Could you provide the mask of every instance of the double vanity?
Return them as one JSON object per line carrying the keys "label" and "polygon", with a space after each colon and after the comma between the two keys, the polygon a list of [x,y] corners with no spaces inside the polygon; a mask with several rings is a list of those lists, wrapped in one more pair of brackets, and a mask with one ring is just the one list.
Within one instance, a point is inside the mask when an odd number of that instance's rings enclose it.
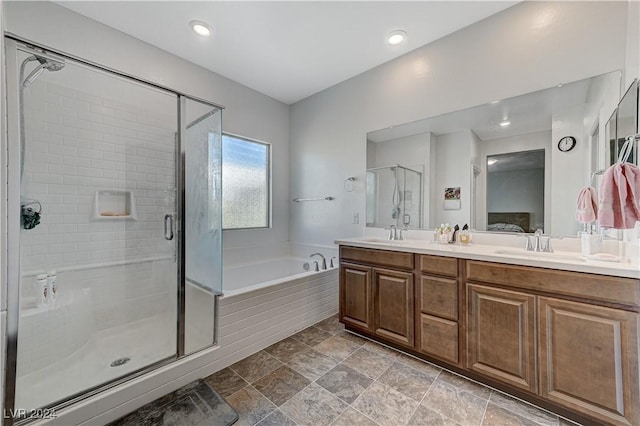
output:
{"label": "double vanity", "polygon": [[506,392],[584,424],[639,425],[640,421],[639,329],[640,325],[640,269],[635,264],[587,260],[574,252],[539,253],[526,251],[516,246],[499,246],[474,243],[467,246],[440,244],[427,240],[389,241],[381,238],[338,239],[340,250],[340,286],[339,317],[347,329],[440,365],[448,369]]}

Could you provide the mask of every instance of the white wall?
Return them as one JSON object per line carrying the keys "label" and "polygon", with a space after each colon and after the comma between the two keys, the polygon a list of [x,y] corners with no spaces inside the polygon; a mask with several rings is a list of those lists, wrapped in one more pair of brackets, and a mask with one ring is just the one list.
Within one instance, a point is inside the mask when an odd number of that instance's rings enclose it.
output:
{"label": "white wall", "polygon": [[624,86],[626,89],[630,85],[634,78],[640,78],[640,2],[636,0],[628,0],[627,25],[626,50],[626,56]]}
{"label": "white wall", "polygon": [[[300,242],[331,243],[335,238],[364,235],[364,222],[354,226],[351,222],[353,211],[364,215],[365,197],[363,181],[366,164],[366,132],[373,130],[551,87],[562,81],[573,81],[625,68],[625,45],[628,5],[624,2],[523,2],[507,10],[294,104],[291,109],[291,195],[309,192],[316,194],[336,193],[336,201],[318,207],[294,206],[291,211],[291,240]],[[358,177],[360,184],[354,192],[346,193],[341,189],[344,178],[352,175]]]}
{"label": "white wall", "polygon": [[553,213],[550,224],[544,232],[558,234],[557,230],[562,230],[564,235],[576,235],[580,228],[575,218],[575,208],[579,191],[589,183],[585,177],[590,173],[590,151],[588,141],[588,136],[585,131],[583,120],[585,107],[581,106],[552,115],[552,141],[558,141],[565,136],[574,136],[577,140],[575,148],[568,152],[562,152],[552,146],[551,153],[552,179],[562,182],[562,186],[558,185],[551,185],[551,208]]}
{"label": "white wall", "polygon": [[[469,130],[437,136],[436,141],[436,176],[434,189],[429,202],[434,206],[435,214],[430,227],[438,226],[447,222],[453,227],[456,223],[462,228],[464,224],[469,224],[471,220],[471,196],[470,192],[471,182],[471,153],[476,150],[471,147],[475,142],[472,136],[474,134]],[[444,194],[445,188],[460,187],[461,202],[459,210],[444,210]]]}
{"label": "white wall", "polygon": [[223,113],[223,130],[228,132],[271,143],[273,159],[273,225],[271,229],[234,231],[224,231],[224,247],[246,246],[288,241],[289,235],[289,107],[282,103],[127,35],[49,2],[5,2],[6,31],[47,47],[61,51],[181,92],[211,101],[226,107]]}

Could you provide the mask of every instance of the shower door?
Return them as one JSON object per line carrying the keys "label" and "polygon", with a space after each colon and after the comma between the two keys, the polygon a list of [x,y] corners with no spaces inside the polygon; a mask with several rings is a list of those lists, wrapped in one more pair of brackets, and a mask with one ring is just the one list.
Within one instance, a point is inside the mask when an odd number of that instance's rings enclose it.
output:
{"label": "shower door", "polygon": [[72,60],[57,58],[9,41],[7,52],[7,70],[19,70],[8,78],[9,122],[20,123],[21,132],[10,129],[9,150],[9,331],[9,348],[17,338],[17,356],[7,362],[8,383],[15,380],[14,413],[58,405],[109,383],[177,357],[179,230],[176,226],[178,212],[178,98],[176,94]]}
{"label": "shower door", "polygon": [[181,96],[181,131],[183,135],[181,147],[184,170],[184,220],[182,226],[184,230],[184,269],[181,282],[184,319],[181,323],[180,355],[192,353],[210,346],[216,343],[216,335],[217,297],[222,294],[222,258],[221,254],[222,234],[221,179],[222,143],[221,108]]}

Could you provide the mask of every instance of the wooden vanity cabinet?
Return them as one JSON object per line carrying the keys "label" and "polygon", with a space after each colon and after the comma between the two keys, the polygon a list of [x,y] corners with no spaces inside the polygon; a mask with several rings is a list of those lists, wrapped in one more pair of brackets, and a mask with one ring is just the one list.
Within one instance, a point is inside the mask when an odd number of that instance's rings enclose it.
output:
{"label": "wooden vanity cabinet", "polygon": [[373,291],[374,299],[373,306],[374,318],[373,325],[375,334],[405,346],[413,347],[414,341],[414,330],[413,313],[414,301],[413,297],[414,287],[412,272],[400,271],[373,267]]}
{"label": "wooden vanity cabinet", "polygon": [[538,302],[540,379],[540,395],[545,399],[598,419],[609,424],[624,425],[640,425],[640,401],[638,359],[638,313],[540,296]]}
{"label": "wooden vanity cabinet", "polygon": [[593,274],[428,255],[340,246],[340,319],[348,328],[410,350],[410,352],[506,391],[581,421],[615,425],[640,425],[640,280]]}
{"label": "wooden vanity cabinet", "polygon": [[535,296],[527,293],[499,289],[481,285],[467,284],[467,368],[476,372],[532,393],[537,393],[535,315]]}
{"label": "wooden vanity cabinet", "polygon": [[416,287],[416,299],[417,303],[416,316],[416,349],[425,354],[438,358],[455,365],[460,362],[459,349],[459,328],[458,297],[459,287],[457,278],[458,272],[457,259],[451,258],[427,255],[416,255],[416,269],[419,274],[419,281]]}
{"label": "wooden vanity cabinet", "polygon": [[467,307],[467,367],[473,371],[530,392],[550,402],[606,424],[623,425],[640,425],[639,355],[640,287],[638,280],[574,272],[473,261],[466,261]]}
{"label": "wooden vanity cabinet", "polygon": [[373,331],[373,306],[372,283],[372,268],[370,267],[349,263],[346,261],[340,261],[339,318],[346,325],[368,332]]}
{"label": "wooden vanity cabinet", "polygon": [[344,324],[381,337],[394,343],[412,348],[414,344],[414,281],[413,276],[414,255],[410,253],[355,248],[351,247],[340,247],[340,305],[339,318]]}

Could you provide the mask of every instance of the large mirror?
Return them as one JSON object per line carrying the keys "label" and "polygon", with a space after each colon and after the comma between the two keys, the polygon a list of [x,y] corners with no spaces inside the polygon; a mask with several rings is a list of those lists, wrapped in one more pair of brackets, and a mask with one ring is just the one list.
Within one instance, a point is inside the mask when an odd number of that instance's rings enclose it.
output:
{"label": "large mirror", "polygon": [[[576,200],[581,189],[591,184],[598,188],[591,174],[605,167],[609,160],[607,143],[611,126],[608,122],[620,99],[621,72],[613,72],[519,96],[367,133],[367,226],[390,226],[433,229],[443,223],[462,226],[467,223],[472,230],[504,232],[533,232],[538,229],[553,236],[576,235],[583,228],[575,219]],[[411,175],[412,179],[399,179],[401,175]],[[414,182],[416,175],[421,179],[419,183]]]}
{"label": "large mirror", "polygon": [[609,151],[614,154],[609,156],[609,164],[612,164],[619,159],[638,164],[638,142],[636,139],[629,156],[626,159],[619,157],[627,137],[635,134],[640,131],[639,124],[639,104],[638,100],[639,96],[638,92],[639,88],[638,80],[634,80],[623,96],[616,110],[607,123],[609,127]]}

